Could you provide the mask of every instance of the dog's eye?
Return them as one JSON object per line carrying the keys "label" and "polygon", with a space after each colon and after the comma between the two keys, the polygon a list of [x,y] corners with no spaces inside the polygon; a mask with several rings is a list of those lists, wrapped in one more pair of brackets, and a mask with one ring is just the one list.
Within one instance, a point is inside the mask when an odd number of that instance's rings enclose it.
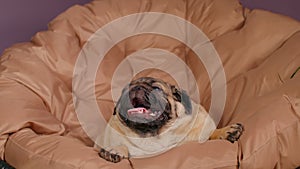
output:
{"label": "dog's eye", "polygon": [[159,87],[155,86],[154,85],[153,90],[157,91],[161,91],[163,90]]}

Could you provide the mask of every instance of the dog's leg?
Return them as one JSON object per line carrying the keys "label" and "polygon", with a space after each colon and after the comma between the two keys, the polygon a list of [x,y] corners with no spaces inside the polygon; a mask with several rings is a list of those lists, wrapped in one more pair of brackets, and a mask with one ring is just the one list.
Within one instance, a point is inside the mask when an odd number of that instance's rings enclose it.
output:
{"label": "dog's leg", "polygon": [[232,143],[238,140],[244,130],[244,128],[241,124],[237,123],[235,124],[233,124],[220,129],[216,129],[212,134],[209,139],[224,139],[230,141]]}
{"label": "dog's leg", "polygon": [[104,159],[108,161],[116,163],[121,161],[123,159],[128,159],[129,157],[129,152],[127,147],[122,145],[119,146],[118,146],[111,148],[105,148],[107,149],[102,148],[100,149],[99,156]]}

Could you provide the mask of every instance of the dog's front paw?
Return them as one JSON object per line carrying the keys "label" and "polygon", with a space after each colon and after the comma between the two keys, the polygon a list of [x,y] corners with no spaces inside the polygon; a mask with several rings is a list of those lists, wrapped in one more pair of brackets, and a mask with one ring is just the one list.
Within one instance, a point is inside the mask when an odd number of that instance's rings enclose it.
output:
{"label": "dog's front paw", "polygon": [[227,126],[226,131],[226,140],[230,141],[232,143],[238,140],[242,134],[244,130],[244,129],[243,125],[239,123],[234,123],[236,124],[233,124],[229,126]]}
{"label": "dog's front paw", "polygon": [[230,141],[232,143],[238,140],[242,134],[244,130],[244,129],[243,125],[239,123],[236,123],[222,128],[220,129],[216,129],[212,134],[210,137],[210,139],[221,139]]}
{"label": "dog's front paw", "polygon": [[123,146],[117,146],[119,147],[111,148],[107,149],[107,150],[103,148],[101,148],[99,153],[98,153],[100,157],[108,161],[116,163],[120,162],[123,159],[128,158],[129,155],[127,147]]}
{"label": "dog's front paw", "polygon": [[120,155],[112,153],[109,151],[104,150],[106,149],[101,148],[99,154],[100,157],[108,161],[116,163],[121,161],[122,157]]}

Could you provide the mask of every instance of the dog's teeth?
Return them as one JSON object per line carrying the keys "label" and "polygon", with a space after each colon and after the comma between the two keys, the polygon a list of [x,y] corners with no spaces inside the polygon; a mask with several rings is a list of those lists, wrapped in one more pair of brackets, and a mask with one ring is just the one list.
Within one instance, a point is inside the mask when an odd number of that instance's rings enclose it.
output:
{"label": "dog's teeth", "polygon": [[151,116],[156,116],[161,113],[160,111],[156,111],[149,114]]}

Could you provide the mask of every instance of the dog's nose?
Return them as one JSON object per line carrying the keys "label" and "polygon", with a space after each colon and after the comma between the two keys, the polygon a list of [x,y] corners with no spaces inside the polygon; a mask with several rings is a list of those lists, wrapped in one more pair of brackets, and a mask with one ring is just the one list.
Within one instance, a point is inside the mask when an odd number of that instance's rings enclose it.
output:
{"label": "dog's nose", "polygon": [[141,86],[136,86],[132,88],[131,89],[129,93],[130,95],[130,99],[136,98],[141,99],[145,96],[145,92],[142,88]]}
{"label": "dog's nose", "polygon": [[146,93],[142,86],[135,86],[130,90],[129,94],[131,102],[134,107],[140,106],[145,104],[147,96],[146,97]]}
{"label": "dog's nose", "polygon": [[145,95],[145,92],[142,90],[135,90],[137,91],[133,91],[131,95],[131,99],[132,98],[144,99]]}
{"label": "dog's nose", "polygon": [[130,98],[138,97],[136,98],[141,98],[145,97],[145,93],[146,94],[144,89],[142,89],[144,88],[140,86],[136,86],[132,88],[130,92],[130,94],[132,97]]}
{"label": "dog's nose", "polygon": [[132,91],[137,91],[142,90],[141,86],[136,86],[132,88]]}

